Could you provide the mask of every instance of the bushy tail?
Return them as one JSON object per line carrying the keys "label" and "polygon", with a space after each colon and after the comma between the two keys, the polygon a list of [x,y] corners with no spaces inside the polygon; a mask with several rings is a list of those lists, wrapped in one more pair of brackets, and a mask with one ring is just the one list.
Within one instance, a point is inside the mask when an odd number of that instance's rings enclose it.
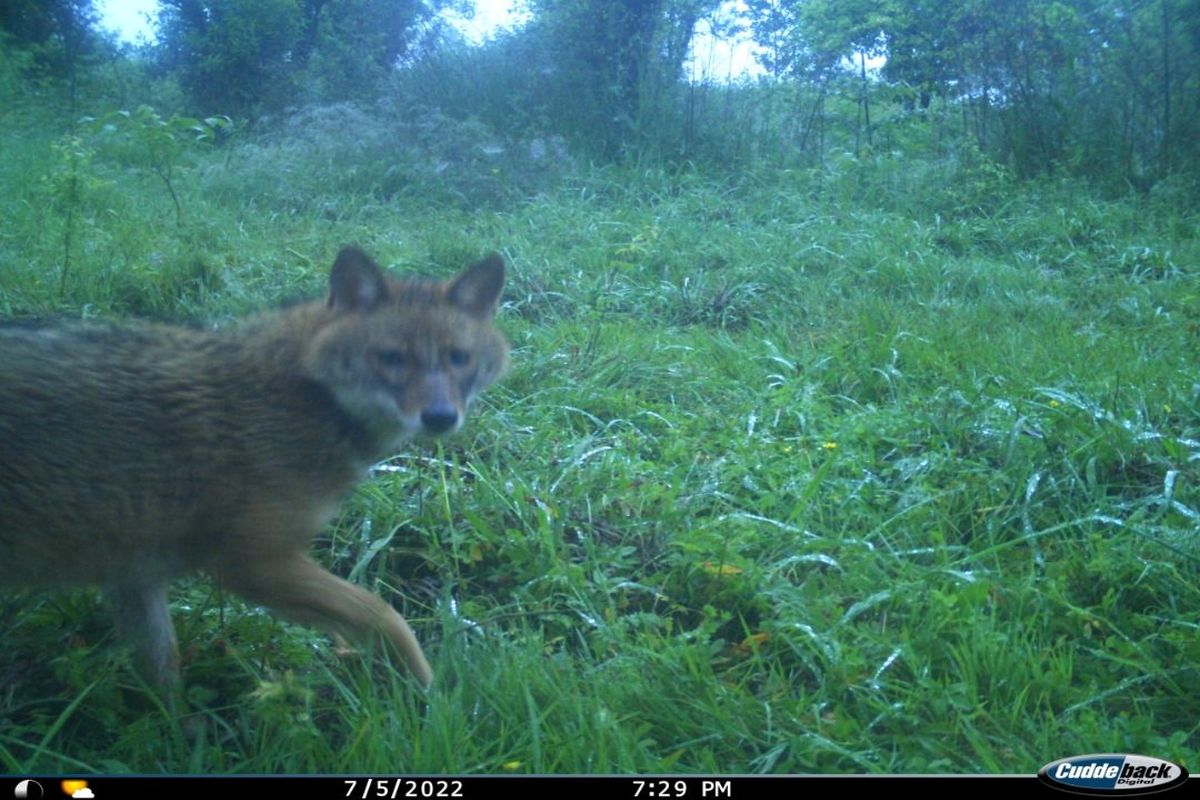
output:
{"label": "bushy tail", "polygon": [[231,589],[253,602],[263,604],[291,621],[315,627],[335,636],[354,642],[364,642],[373,632],[382,635],[401,655],[416,679],[426,688],[432,681],[432,671],[410,626],[397,611],[377,597],[328,572],[301,552],[269,558],[259,558],[254,565],[242,565],[222,573],[222,580]]}

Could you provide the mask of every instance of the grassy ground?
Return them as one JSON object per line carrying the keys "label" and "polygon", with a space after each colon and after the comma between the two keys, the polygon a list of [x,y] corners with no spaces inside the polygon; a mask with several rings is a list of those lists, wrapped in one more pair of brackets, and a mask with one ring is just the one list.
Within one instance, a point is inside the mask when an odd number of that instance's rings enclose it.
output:
{"label": "grassy ground", "polygon": [[160,177],[88,135],[76,143],[14,128],[1,130],[0,314],[223,320],[290,298],[317,294],[338,245],[357,241],[390,266],[446,275],[489,249],[502,249],[513,265],[501,320],[514,345],[513,368],[456,439],[401,452],[356,493],[317,550],[322,559],[393,600],[418,627],[439,679],[425,695],[378,657],[337,659],[323,637],[248,608],[201,579],[179,584],[176,608],[191,716],[180,726],[138,684],[92,593],[4,599],[0,614],[0,772],[1029,772],[1062,755],[1113,750],[1157,755],[1195,769],[1200,740],[1200,234],[1170,185],[1145,198],[1105,200],[1076,184],[1015,184],[987,165],[833,161],[823,170],[710,177],[652,169],[601,170],[509,152],[493,157],[459,127],[400,130],[345,108],[311,112],[279,133],[181,156],[174,177],[182,221]]}

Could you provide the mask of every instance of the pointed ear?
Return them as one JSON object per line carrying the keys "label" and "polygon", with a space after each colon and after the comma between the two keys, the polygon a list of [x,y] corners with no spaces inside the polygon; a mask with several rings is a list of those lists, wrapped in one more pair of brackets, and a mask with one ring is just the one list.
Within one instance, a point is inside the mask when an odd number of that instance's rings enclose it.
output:
{"label": "pointed ear", "polygon": [[366,253],[356,246],[348,246],[341,249],[333,265],[330,276],[330,287],[327,305],[336,311],[369,311],[388,298],[387,282],[381,269]]}
{"label": "pointed ear", "polygon": [[482,318],[490,318],[495,312],[499,302],[505,278],[505,264],[500,254],[492,253],[476,264],[466,269],[455,278],[448,287],[447,298],[452,304],[474,316]]}

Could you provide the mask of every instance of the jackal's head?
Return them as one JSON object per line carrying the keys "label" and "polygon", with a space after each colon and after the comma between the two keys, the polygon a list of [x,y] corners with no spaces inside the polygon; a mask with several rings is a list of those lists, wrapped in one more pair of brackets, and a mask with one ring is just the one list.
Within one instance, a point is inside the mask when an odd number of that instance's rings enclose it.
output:
{"label": "jackal's head", "polygon": [[306,348],[303,365],[309,377],[328,388],[344,411],[371,433],[383,449],[410,435],[449,433],[461,427],[472,399],[501,374],[506,364],[508,345],[493,323],[504,281],[505,267],[500,255],[492,254],[446,283],[419,279],[402,281],[389,277],[361,249],[350,247],[342,248],[332,268],[324,321]]}

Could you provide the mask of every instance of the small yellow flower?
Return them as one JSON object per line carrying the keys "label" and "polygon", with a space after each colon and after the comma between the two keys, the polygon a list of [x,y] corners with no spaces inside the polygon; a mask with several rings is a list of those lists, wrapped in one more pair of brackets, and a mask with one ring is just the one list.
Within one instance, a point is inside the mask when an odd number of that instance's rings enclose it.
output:
{"label": "small yellow flower", "polygon": [[770,640],[770,634],[765,632],[760,632],[749,635],[741,642],[735,645],[734,649],[741,653],[753,652]]}
{"label": "small yellow flower", "polygon": [[511,772],[518,770],[521,766],[522,762],[518,760],[514,760],[512,761],[506,762],[501,765],[501,768],[506,771]]}
{"label": "small yellow flower", "polygon": [[1052,408],[1057,408],[1061,406],[1061,404],[1058,400],[1051,399],[1049,402],[1049,406]]}
{"label": "small yellow flower", "polygon": [[822,449],[829,450],[834,450],[838,448],[838,443],[831,441],[826,441],[821,444]]}

